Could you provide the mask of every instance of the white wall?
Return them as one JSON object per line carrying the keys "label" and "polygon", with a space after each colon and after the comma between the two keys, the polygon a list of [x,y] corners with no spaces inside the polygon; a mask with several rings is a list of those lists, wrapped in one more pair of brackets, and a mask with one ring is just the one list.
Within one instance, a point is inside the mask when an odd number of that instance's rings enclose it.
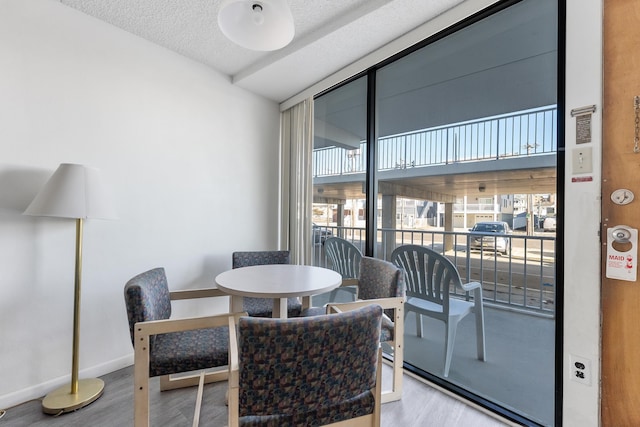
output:
{"label": "white wall", "polygon": [[[600,315],[600,244],[599,240],[602,146],[602,1],[567,0],[567,14],[566,109],[565,113],[566,129],[566,160],[564,228],[565,232],[564,323],[564,345],[563,362],[564,374],[563,425],[567,427],[599,426],[600,422]],[[571,151],[576,147],[575,119],[570,116],[571,109],[596,104],[596,111],[593,115],[593,142],[588,144],[593,147],[593,182],[572,183]],[[570,354],[590,360],[592,373],[591,384],[587,385],[571,380]]]}
{"label": "white wall", "polygon": [[[123,296],[124,283],[133,275],[157,266],[165,266],[172,289],[212,286],[215,275],[231,266],[231,251],[275,248],[277,219],[279,110],[278,105],[233,86],[227,78],[199,64],[66,7],[53,0],[0,0],[0,265],[0,409],[34,398],[70,380],[75,227],[73,221],[20,215],[49,176],[61,162],[81,163],[99,168],[114,195],[119,221],[88,220],[85,224],[80,363],[81,377],[100,375],[133,363]],[[203,314],[227,310],[226,300],[178,308],[179,313]]]}

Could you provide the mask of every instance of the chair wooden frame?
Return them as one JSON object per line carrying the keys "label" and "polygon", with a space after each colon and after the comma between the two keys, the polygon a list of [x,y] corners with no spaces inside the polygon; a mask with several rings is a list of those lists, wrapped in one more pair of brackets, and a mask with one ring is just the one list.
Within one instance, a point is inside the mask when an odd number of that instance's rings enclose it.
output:
{"label": "chair wooden frame", "polygon": [[[375,304],[379,305],[384,309],[390,309],[394,310],[393,328],[393,340],[385,342],[392,347],[394,352],[391,364],[392,368],[392,386],[391,390],[382,390],[381,397],[381,403],[385,403],[400,400],[402,396],[403,362],[404,342],[404,298],[400,297],[385,298],[361,300],[345,303],[331,303],[327,304],[326,309],[328,314],[357,309],[367,305]],[[385,359],[385,363],[388,363]]]}
{"label": "chair wooden frame", "polygon": [[[229,367],[229,386],[228,399],[229,427],[239,427],[239,370],[238,343],[236,330],[235,326],[237,321],[230,317],[228,320],[229,324],[230,336],[229,354],[230,358]],[[375,404],[373,413],[355,418],[325,425],[332,427],[379,427],[381,416],[381,391],[382,351],[379,347],[378,352],[376,375],[376,386],[371,390],[375,398]]]}
{"label": "chair wooden frame", "polygon": [[[199,329],[227,326],[230,314],[223,314],[214,316],[178,319],[169,319],[141,322],[136,323],[134,327],[134,427],[149,426],[149,393],[150,337],[159,334]],[[201,382],[206,383],[221,381],[228,379],[228,367],[221,367],[217,370],[207,371],[203,376],[200,372],[192,374],[164,375],[160,377],[160,390],[163,391],[197,385]],[[171,301],[178,300],[204,298],[224,296],[229,296],[216,288],[209,289],[202,289],[171,291],[170,296]],[[238,317],[246,313],[232,315],[232,317]]]}

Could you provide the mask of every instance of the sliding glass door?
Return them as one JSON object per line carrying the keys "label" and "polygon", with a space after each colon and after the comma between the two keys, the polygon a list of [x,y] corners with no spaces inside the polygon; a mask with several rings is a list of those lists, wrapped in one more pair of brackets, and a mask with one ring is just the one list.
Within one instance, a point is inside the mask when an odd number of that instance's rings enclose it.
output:
{"label": "sliding glass door", "polygon": [[[404,367],[518,422],[553,426],[555,397],[555,343],[558,284],[556,278],[555,227],[550,227],[557,213],[557,153],[559,145],[558,98],[558,2],[551,0],[505,1],[368,70],[366,74],[315,98],[314,190],[314,230],[317,265],[328,263],[322,256],[322,236],[337,235],[356,243],[365,255],[388,259],[395,248],[409,243],[427,247],[451,260],[464,282],[478,282],[482,288],[483,319],[471,314],[460,320],[449,345],[452,354],[449,372],[444,372],[446,323],[408,309],[405,326]],[[449,288],[452,302],[473,300],[462,288]],[[478,339],[486,341],[484,355],[478,351]],[[417,332],[419,320],[424,328],[421,336]],[[483,335],[476,326],[483,322]]]}
{"label": "sliding glass door", "polygon": [[[555,215],[557,131],[557,2],[550,0],[524,0],[452,33],[376,70],[377,164],[376,176],[382,221],[378,229],[381,236],[379,257],[387,258],[398,245],[413,244],[429,247],[454,262],[464,282],[475,281],[483,285],[484,337],[478,336],[477,318],[471,313],[458,323],[453,341],[448,343],[452,356],[449,372],[444,372],[446,322],[422,315],[423,337],[417,335],[418,312],[406,310],[405,364],[437,381],[459,388],[541,424],[552,425],[554,419],[555,233],[543,230],[543,218]],[[461,288],[450,289],[451,299],[463,301],[469,297]],[[486,341],[485,361],[476,346],[479,338]]]}

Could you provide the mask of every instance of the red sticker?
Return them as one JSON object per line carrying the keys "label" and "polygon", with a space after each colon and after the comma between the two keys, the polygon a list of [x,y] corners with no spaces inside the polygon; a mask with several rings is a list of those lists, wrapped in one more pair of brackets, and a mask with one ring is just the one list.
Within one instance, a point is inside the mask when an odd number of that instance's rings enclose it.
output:
{"label": "red sticker", "polygon": [[593,181],[593,177],[589,176],[587,177],[574,177],[572,178],[572,182],[576,183],[577,182],[589,182]]}

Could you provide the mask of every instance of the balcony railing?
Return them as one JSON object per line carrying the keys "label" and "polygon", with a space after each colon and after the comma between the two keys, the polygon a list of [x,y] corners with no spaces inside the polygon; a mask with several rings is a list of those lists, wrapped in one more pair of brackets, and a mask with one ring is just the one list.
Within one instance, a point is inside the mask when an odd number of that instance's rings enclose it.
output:
{"label": "balcony railing", "polygon": [[[378,138],[378,167],[379,171],[398,169],[415,168],[463,162],[489,160],[555,153],[557,146],[557,110],[555,105],[513,114],[509,114],[478,120],[474,120]],[[333,147],[313,149],[313,177],[344,175],[366,172],[366,144],[363,140],[357,149],[347,150],[343,148]]]}
{"label": "balcony railing", "polygon": [[[482,250],[468,250],[471,234],[467,232],[384,229],[377,230],[377,240],[376,257],[388,260],[391,253],[397,246],[408,244],[416,244],[429,247],[448,257],[457,267],[463,280],[481,282],[483,286],[483,295],[485,302],[508,309],[523,311],[548,317],[555,317],[556,286],[555,281],[555,237],[550,235],[525,235],[515,233],[501,236],[508,240],[508,249],[505,254],[499,253],[497,248],[493,247]],[[332,235],[344,238],[352,242],[364,252],[364,229],[353,227],[334,227],[320,227],[329,231]],[[321,243],[313,246],[313,265],[328,266]],[[460,297],[466,297],[460,289],[451,289],[452,293]],[[486,233],[485,237],[493,237],[496,235]]]}

